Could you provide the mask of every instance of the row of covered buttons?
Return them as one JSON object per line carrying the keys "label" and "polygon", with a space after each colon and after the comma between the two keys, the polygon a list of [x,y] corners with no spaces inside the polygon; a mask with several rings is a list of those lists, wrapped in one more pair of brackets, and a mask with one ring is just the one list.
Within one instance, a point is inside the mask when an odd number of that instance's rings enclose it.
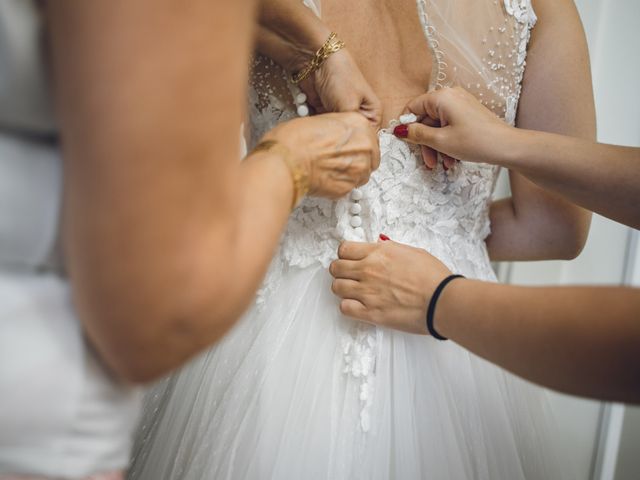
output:
{"label": "row of covered buttons", "polygon": [[349,212],[351,215],[350,220],[350,224],[354,229],[354,233],[359,237],[364,237],[364,231],[362,227],[362,218],[360,214],[362,210],[362,206],[359,202],[363,197],[362,191],[358,189],[353,189],[350,195],[351,203],[349,207]]}

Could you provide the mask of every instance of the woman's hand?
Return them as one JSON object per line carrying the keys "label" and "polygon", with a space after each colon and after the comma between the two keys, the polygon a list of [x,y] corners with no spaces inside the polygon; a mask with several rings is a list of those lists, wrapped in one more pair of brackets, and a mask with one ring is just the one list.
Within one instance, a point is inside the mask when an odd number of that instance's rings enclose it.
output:
{"label": "woman's hand", "polygon": [[367,182],[372,171],[378,168],[380,159],[378,141],[375,131],[362,115],[355,113],[334,113],[296,119],[278,125],[264,136],[263,140],[275,140],[286,147],[290,152],[291,160],[301,167],[309,179],[309,195],[318,196],[334,199],[342,197],[354,188]]}
{"label": "woman's hand", "polygon": [[[442,89],[424,94],[410,101],[405,108],[404,113],[412,113],[418,116],[419,122],[407,125],[407,128],[397,127],[394,134],[410,142],[428,147],[454,159],[488,163],[499,163],[512,142],[511,138],[516,134],[515,130],[498,118],[495,114],[485,107],[470,93],[459,87]],[[435,166],[435,155],[426,154],[425,161],[429,167]],[[445,158],[445,166],[451,166],[452,162]]]}
{"label": "woman's hand", "polygon": [[[327,39],[331,32],[318,16],[298,0],[263,0],[260,5],[256,47],[259,52],[271,58],[290,74],[300,71]],[[381,120],[381,103],[361,73],[359,68],[347,50],[343,49],[329,57],[320,68],[299,85],[308,98],[308,103],[317,113],[332,112],[360,112],[377,128]]]}
{"label": "woman's hand", "polygon": [[376,243],[343,242],[340,246],[338,252],[339,259],[331,264],[329,270],[333,277],[332,291],[341,298],[340,309],[343,314],[371,323],[412,333],[426,334],[426,310],[432,294],[443,279],[451,273],[444,264],[424,250],[391,241],[384,241]]}
{"label": "woman's hand", "polygon": [[301,89],[305,92],[309,104],[317,113],[330,112],[358,112],[365,116],[374,127],[379,128],[382,116],[381,103],[364,77],[348,50],[342,49],[329,57],[316,72],[300,84]]}

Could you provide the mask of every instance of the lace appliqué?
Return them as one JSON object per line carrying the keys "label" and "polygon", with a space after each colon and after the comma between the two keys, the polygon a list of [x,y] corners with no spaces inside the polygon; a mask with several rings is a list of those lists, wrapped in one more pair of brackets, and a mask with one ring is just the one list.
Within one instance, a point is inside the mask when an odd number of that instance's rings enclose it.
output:
{"label": "lace appliqu\u00e9", "polygon": [[429,88],[439,89],[444,87],[444,83],[447,77],[446,72],[447,63],[444,60],[444,52],[440,49],[440,44],[436,37],[436,29],[430,22],[426,6],[424,0],[417,0],[418,13],[428,45],[429,45],[434,60],[435,70],[432,74]]}
{"label": "lace appliqu\u00e9", "polygon": [[359,399],[361,408],[359,417],[361,430],[365,433],[369,431],[371,425],[370,416],[370,410],[373,400],[373,396],[375,389],[375,373],[377,357],[382,334],[382,330],[370,325],[360,323],[353,326],[351,332],[343,337],[342,342],[344,365],[344,373],[359,381]]}

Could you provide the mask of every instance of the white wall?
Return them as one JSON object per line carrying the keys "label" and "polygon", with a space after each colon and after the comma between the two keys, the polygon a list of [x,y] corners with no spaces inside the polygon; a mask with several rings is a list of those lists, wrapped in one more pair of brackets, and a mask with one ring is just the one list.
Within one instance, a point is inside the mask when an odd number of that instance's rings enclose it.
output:
{"label": "white wall", "polygon": [[[598,138],[600,142],[640,146],[640,30],[640,0],[575,0],[584,24],[590,49],[598,125]],[[577,468],[580,480],[613,480],[640,479],[640,411],[619,406],[604,408],[601,403],[550,393],[552,404],[562,431],[564,449],[562,453],[568,465],[573,465]],[[595,215],[588,242],[580,258],[570,262],[554,262],[516,263],[501,267],[502,278],[513,283],[528,284],[619,284],[632,281],[640,285],[640,235],[628,228]]]}

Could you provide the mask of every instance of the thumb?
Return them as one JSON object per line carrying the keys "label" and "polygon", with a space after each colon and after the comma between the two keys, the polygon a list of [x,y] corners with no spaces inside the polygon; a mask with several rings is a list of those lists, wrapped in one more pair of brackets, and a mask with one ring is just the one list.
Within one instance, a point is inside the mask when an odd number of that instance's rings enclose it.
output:
{"label": "thumb", "polygon": [[438,150],[441,131],[440,127],[433,127],[425,125],[421,123],[412,123],[406,125],[402,124],[395,127],[393,132],[396,137],[401,138],[411,143],[427,146]]}

